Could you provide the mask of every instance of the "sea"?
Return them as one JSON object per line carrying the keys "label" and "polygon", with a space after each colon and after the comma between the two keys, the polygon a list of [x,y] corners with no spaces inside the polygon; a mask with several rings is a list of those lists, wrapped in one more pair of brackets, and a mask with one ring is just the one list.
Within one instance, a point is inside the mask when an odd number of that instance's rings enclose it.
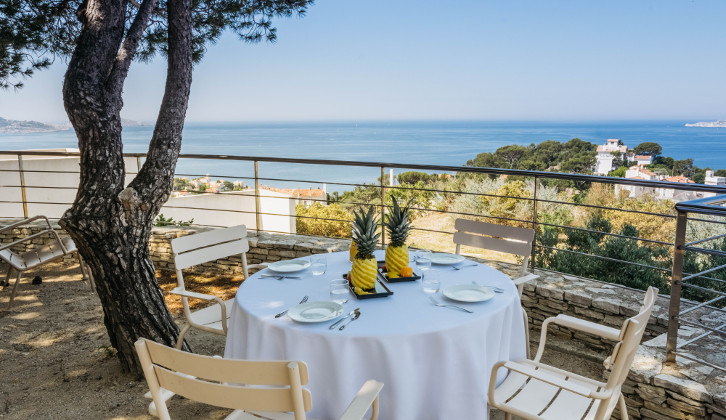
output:
{"label": "sea", "polygon": [[[663,147],[663,155],[678,159],[693,158],[695,166],[726,170],[726,128],[684,127],[685,121],[569,122],[416,121],[402,122],[351,122],[213,123],[186,123],[183,133],[182,153],[339,160],[409,164],[461,166],[481,152],[492,152],[500,147],[512,144],[527,145],[548,140],[565,141],[576,138],[602,145],[610,138],[617,138],[631,148],[643,142],[656,142]],[[259,166],[260,182],[265,185],[289,188],[316,188],[325,183],[328,191],[349,190],[355,184],[374,182],[381,175],[380,168],[268,163],[262,162]],[[177,175],[195,177],[207,175],[213,178],[239,179],[250,185],[254,175],[253,164],[248,162],[217,161],[181,159],[177,167]],[[0,135],[0,150],[16,150],[78,147],[73,130],[46,133]],[[153,126],[130,126],[123,129],[124,152],[146,152]]]}

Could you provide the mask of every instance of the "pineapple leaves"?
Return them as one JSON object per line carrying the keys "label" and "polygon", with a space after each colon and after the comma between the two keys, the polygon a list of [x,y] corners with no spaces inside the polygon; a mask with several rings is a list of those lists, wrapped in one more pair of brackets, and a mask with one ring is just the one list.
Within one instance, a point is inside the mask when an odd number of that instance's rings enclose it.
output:
{"label": "pineapple leaves", "polygon": [[395,197],[391,197],[393,205],[392,210],[389,214],[385,215],[385,225],[388,230],[391,240],[390,245],[396,247],[404,245],[409,233],[411,226],[409,219],[411,200],[402,208],[398,203]]}

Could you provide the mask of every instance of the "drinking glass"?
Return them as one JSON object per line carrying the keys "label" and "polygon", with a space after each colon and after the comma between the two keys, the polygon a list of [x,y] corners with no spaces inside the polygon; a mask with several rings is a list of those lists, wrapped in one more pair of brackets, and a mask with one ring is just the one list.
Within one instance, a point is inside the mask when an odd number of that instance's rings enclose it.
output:
{"label": "drinking glass", "polygon": [[432,255],[431,251],[425,250],[419,250],[416,256],[416,264],[417,268],[421,270],[423,277],[423,272],[431,268],[431,255]]}
{"label": "drinking glass", "polygon": [[327,261],[325,257],[311,257],[311,270],[313,275],[317,276],[325,274],[327,267]]}
{"label": "drinking glass", "polygon": [[330,297],[332,301],[336,302],[340,302],[347,298],[349,293],[348,282],[345,280],[334,279],[329,282]]}
{"label": "drinking glass", "polygon": [[440,280],[438,272],[432,271],[424,276],[422,280],[422,285],[424,293],[437,293],[440,288]]}

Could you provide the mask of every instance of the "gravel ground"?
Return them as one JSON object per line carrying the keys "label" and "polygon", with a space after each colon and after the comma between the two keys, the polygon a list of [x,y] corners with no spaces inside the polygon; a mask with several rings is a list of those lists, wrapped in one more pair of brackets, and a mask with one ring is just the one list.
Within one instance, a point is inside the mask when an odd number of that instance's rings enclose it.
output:
{"label": "gravel ground", "polygon": [[[37,270],[26,277],[19,287],[13,310],[0,312],[0,419],[151,419],[146,410],[148,402],[142,395],[148,390],[144,379],[121,371],[106,334],[100,302],[81,278],[78,266],[69,267],[58,264],[47,264],[43,270]],[[566,367],[595,378],[601,378],[602,370],[601,365],[571,357],[569,353],[578,350],[567,343],[557,343],[558,351],[546,353],[548,363]],[[173,419],[222,419],[229,412],[175,397],[169,405]],[[192,331],[187,336],[195,352],[208,355],[223,354],[224,337]],[[0,291],[0,308],[5,308],[9,299],[10,287]],[[36,274],[45,280],[39,285],[31,285],[30,280]],[[491,418],[498,420],[504,418],[500,413],[492,413]]]}

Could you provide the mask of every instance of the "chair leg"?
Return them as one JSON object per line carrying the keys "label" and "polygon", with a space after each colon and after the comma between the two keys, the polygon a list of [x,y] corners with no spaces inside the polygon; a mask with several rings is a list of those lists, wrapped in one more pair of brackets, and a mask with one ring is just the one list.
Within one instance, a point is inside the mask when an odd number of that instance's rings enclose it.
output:
{"label": "chair leg", "polygon": [[16,295],[17,289],[21,279],[22,273],[21,271],[18,271],[15,283],[12,290],[9,303],[7,308],[8,312],[12,307],[14,299]]}
{"label": "chair leg", "polygon": [[512,414],[510,413],[505,413],[504,415],[504,419],[507,420],[512,420]]}
{"label": "chair leg", "polygon": [[92,274],[86,265],[80,253],[76,252],[80,267],[82,272],[83,280],[89,281],[88,282],[92,292],[96,292],[95,283]]}
{"label": "chair leg", "polygon": [[621,420],[629,420],[629,416],[627,410],[626,402],[625,402],[623,394],[621,393],[619,397],[619,406],[621,414]]}
{"label": "chair leg", "polygon": [[181,350],[184,341],[184,337],[187,332],[190,328],[190,324],[186,324],[181,330],[176,344],[176,349],[177,349]]}
{"label": "chair leg", "polygon": [[531,359],[530,338],[529,331],[528,316],[526,311],[523,307],[522,309],[523,319],[525,332],[526,348],[526,357],[527,359]]}

